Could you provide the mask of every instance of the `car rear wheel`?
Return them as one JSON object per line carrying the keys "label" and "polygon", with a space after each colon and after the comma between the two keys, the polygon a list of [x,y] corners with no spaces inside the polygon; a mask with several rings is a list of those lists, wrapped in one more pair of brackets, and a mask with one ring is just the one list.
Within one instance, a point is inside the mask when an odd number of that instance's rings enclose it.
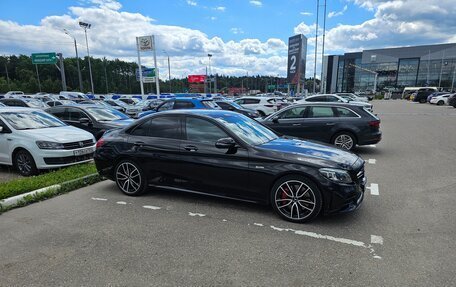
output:
{"label": "car rear wheel", "polygon": [[320,191],[314,183],[302,176],[294,175],[290,175],[282,178],[276,182],[271,191],[271,201],[273,208],[278,215],[287,220],[292,222],[301,223],[307,222],[315,218],[320,212],[322,205],[322,199]]}
{"label": "car rear wheel", "polygon": [[24,150],[21,150],[16,153],[14,160],[15,167],[22,176],[30,176],[35,175],[38,173],[38,169],[36,168],[36,164],[33,158],[33,157],[28,151]]}
{"label": "car rear wheel", "polygon": [[147,186],[146,182],[147,182],[141,169],[134,161],[124,160],[119,162],[115,170],[115,180],[118,187],[121,191],[127,195],[132,196],[136,196],[140,195],[145,192]]}
{"label": "car rear wheel", "polygon": [[422,103],[426,103],[426,99],[420,99],[419,102]]}
{"label": "car rear wheel", "polygon": [[441,106],[439,105],[444,105],[444,101],[441,100],[437,102],[437,106],[438,105]]}
{"label": "car rear wheel", "polygon": [[356,140],[355,136],[351,133],[347,132],[343,132],[336,134],[333,138],[332,142],[334,145],[347,150],[352,150],[356,145]]}
{"label": "car rear wheel", "polygon": [[264,118],[266,115],[263,111],[259,110],[257,111],[260,116],[260,117]]}

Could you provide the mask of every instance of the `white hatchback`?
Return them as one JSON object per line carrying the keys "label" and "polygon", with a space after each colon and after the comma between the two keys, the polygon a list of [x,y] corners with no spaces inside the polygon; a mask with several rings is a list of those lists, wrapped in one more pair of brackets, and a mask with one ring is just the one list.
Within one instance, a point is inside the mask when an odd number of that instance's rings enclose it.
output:
{"label": "white hatchback", "polygon": [[430,102],[431,104],[444,105],[448,105],[449,98],[454,94],[445,94],[435,97],[431,98]]}
{"label": "white hatchback", "polygon": [[254,110],[262,117],[264,117],[273,113],[280,109],[277,107],[279,106],[278,102],[277,102],[275,97],[267,97],[253,96],[251,97],[243,97],[235,100],[234,102],[242,106],[242,107]]}
{"label": "white hatchback", "polygon": [[95,150],[95,140],[92,134],[78,128],[67,125],[55,117],[39,109],[8,107],[2,107],[0,110],[0,164],[13,166],[18,170],[21,175],[26,176],[37,174],[40,169],[49,169],[62,167],[90,161]]}

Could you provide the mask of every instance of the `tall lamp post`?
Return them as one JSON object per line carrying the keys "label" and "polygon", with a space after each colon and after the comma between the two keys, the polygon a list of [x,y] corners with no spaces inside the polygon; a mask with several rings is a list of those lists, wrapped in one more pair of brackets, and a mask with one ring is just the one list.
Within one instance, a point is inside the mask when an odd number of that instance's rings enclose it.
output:
{"label": "tall lamp post", "polygon": [[169,91],[171,94],[171,79],[170,64],[170,58],[168,53],[164,50],[163,51],[167,56],[168,65],[169,83]]}
{"label": "tall lamp post", "polygon": [[76,38],[71,35],[68,31],[67,29],[63,29],[64,33],[72,38],[73,38],[74,42],[76,58],[78,72],[79,84],[80,88],[80,92],[84,92],[83,91],[82,77],[80,68],[78,52]]}
{"label": "tall lamp post", "polygon": [[209,63],[209,93],[211,93],[211,87],[212,77],[211,64],[211,60],[212,54],[208,54],[207,57],[208,55]]}
{"label": "tall lamp post", "polygon": [[93,96],[94,94],[94,89],[92,73],[90,56],[89,49],[87,34],[87,29],[90,29],[91,25],[91,24],[83,22],[79,22],[80,27],[84,29],[86,41],[87,52],[88,56],[89,70],[91,85],[91,89]]}

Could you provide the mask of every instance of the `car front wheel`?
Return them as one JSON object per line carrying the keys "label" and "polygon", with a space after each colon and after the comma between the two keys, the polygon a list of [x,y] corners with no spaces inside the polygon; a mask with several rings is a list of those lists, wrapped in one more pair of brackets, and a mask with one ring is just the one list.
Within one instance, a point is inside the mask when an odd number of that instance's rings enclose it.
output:
{"label": "car front wheel", "polygon": [[444,101],[439,101],[438,100],[437,105],[442,106],[440,105],[444,105]]}
{"label": "car front wheel", "polygon": [[322,197],[320,192],[316,185],[305,177],[296,175],[290,175],[282,178],[276,182],[271,191],[271,201],[273,208],[278,215],[287,220],[292,222],[301,223],[307,222],[315,218],[319,213],[322,207]]}
{"label": "car front wheel", "polygon": [[334,145],[347,150],[352,150],[356,145],[356,140],[354,135],[348,132],[342,132],[337,134],[333,137],[332,144],[334,144]]}
{"label": "car front wheel", "polygon": [[35,161],[34,161],[33,157],[28,151],[24,150],[21,150],[16,153],[14,160],[15,167],[22,176],[29,176],[36,175],[38,172]]}
{"label": "car front wheel", "polygon": [[116,165],[115,174],[115,180],[118,187],[121,191],[127,195],[132,196],[136,196],[140,195],[145,192],[147,186],[146,179],[142,170],[135,162],[127,160],[123,160]]}

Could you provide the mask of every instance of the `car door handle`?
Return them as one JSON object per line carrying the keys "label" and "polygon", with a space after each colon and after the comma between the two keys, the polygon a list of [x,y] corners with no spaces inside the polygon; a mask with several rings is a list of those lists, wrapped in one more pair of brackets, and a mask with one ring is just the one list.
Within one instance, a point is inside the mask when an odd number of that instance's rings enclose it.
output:
{"label": "car door handle", "polygon": [[138,147],[142,147],[144,144],[144,142],[136,142],[135,141],[134,146]]}
{"label": "car door handle", "polygon": [[332,126],[336,124],[331,122],[330,123],[326,123],[326,126]]}
{"label": "car door handle", "polygon": [[299,123],[295,123],[291,125],[295,126],[301,126],[301,124]]}
{"label": "car door handle", "polygon": [[197,147],[192,145],[189,145],[184,147],[185,150],[193,152],[198,150],[198,149]]}

